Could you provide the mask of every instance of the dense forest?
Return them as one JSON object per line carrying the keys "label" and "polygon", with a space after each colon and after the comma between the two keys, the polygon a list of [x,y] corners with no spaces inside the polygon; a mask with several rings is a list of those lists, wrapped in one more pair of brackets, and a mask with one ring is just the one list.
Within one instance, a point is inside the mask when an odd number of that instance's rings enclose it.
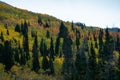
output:
{"label": "dense forest", "polygon": [[0,80],[120,80],[119,73],[120,75],[120,34],[119,30],[113,32],[108,29],[109,28],[104,29],[96,27],[86,26],[86,25],[82,23],[66,22],[58,19],[52,16],[45,14],[34,13],[26,10],[19,9],[17,8],[0,1]]}

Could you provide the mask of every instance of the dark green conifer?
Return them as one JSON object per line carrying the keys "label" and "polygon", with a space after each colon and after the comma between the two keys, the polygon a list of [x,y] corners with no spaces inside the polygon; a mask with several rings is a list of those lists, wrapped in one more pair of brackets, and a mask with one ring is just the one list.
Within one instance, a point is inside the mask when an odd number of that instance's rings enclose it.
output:
{"label": "dark green conifer", "polygon": [[11,69],[10,68],[14,65],[13,52],[11,45],[11,42],[9,41],[5,41],[4,44],[4,50],[3,59],[3,63],[5,66],[5,68],[7,71]]}
{"label": "dark green conifer", "polygon": [[16,47],[14,57],[15,61],[19,63],[20,61],[19,55],[19,51]]}
{"label": "dark green conifer", "polygon": [[25,57],[27,61],[28,60],[30,59],[29,48],[28,36],[24,37],[23,38],[23,49],[25,53]]}
{"label": "dark green conifer", "polygon": [[59,51],[60,53],[59,49],[60,43],[60,39],[61,38],[57,37],[55,47],[55,54],[56,56],[59,55]]}
{"label": "dark green conifer", "polygon": [[40,46],[39,50],[40,48],[40,52],[43,57],[44,53],[44,41],[42,37],[41,41]]}
{"label": "dark green conifer", "polygon": [[95,51],[93,47],[93,46],[92,42],[91,45],[89,57],[89,64],[90,74],[90,78],[89,76],[90,80],[98,80],[96,79],[97,77],[97,69],[96,56]]}
{"label": "dark green conifer", "polygon": [[9,30],[7,28],[7,35],[9,35]]}
{"label": "dark green conifer", "polygon": [[80,41],[80,33],[77,29],[76,32],[76,41],[77,51],[79,49]]}
{"label": "dark green conifer", "polygon": [[0,38],[3,43],[4,39],[3,32],[1,32]]}
{"label": "dark green conifer", "polygon": [[26,63],[25,53],[21,47],[20,50],[20,63],[21,65],[25,65]]}
{"label": "dark green conifer", "polygon": [[46,36],[48,38],[50,38],[50,33],[47,29]]}
{"label": "dark green conifer", "polygon": [[74,24],[72,20],[71,27],[72,31],[76,30],[74,28]]}
{"label": "dark green conifer", "polygon": [[54,48],[53,39],[51,37],[50,48],[50,59],[54,61],[54,56],[55,52],[54,54]]}
{"label": "dark green conifer", "polygon": [[53,61],[54,60],[50,59],[49,64],[50,70],[50,74],[54,74],[55,73]]}
{"label": "dark green conifer", "polygon": [[15,29],[16,32],[20,32],[21,30],[19,24],[16,24]]}
{"label": "dark green conifer", "polygon": [[49,70],[49,62],[47,56],[44,55],[43,57],[42,64],[42,68],[45,72],[48,68]]}
{"label": "dark green conifer", "polygon": [[41,26],[43,23],[41,17],[39,15],[38,20],[38,24]]}
{"label": "dark green conifer", "polygon": [[32,58],[33,56],[33,60],[32,63],[33,61],[32,65],[33,64],[32,70],[35,70],[33,71],[38,72],[40,68],[39,62],[38,49],[38,43],[37,36],[36,34],[35,38],[32,51],[33,54]]}
{"label": "dark green conifer", "polygon": [[68,35],[68,30],[64,24],[65,23],[61,22],[59,30],[59,35],[57,35],[61,38],[66,38]]}

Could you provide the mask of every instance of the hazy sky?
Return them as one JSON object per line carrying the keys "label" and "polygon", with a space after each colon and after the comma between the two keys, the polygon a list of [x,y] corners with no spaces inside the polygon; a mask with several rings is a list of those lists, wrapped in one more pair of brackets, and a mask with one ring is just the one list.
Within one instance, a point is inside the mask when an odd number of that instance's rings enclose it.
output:
{"label": "hazy sky", "polygon": [[45,13],[56,17],[65,21],[71,21],[73,20],[75,22],[82,22],[86,24],[86,25],[95,26],[104,27],[108,26],[109,27],[113,27],[113,25],[120,28],[120,0],[0,0],[3,1],[16,7],[29,10],[30,11],[41,13]]}

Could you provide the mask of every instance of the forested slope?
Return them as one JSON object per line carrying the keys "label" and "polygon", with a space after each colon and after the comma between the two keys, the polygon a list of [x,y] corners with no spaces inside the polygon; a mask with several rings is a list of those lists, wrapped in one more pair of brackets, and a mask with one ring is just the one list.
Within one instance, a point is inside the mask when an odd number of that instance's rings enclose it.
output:
{"label": "forested slope", "polygon": [[109,32],[108,28],[104,29],[99,28],[95,27],[89,27],[84,24],[81,23],[67,22],[60,20],[52,16],[50,16],[46,14],[42,14],[31,12],[29,11],[16,8],[3,2],[0,2],[0,76],[2,80],[23,80],[21,79],[27,80],[31,79],[36,80],[40,79],[53,80],[119,80],[120,68],[120,32]]}

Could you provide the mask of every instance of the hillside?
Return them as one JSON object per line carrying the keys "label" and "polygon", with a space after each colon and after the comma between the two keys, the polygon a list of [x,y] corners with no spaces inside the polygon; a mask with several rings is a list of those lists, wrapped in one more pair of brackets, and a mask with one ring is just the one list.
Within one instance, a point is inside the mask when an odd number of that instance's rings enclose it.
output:
{"label": "hillside", "polygon": [[14,7],[6,3],[0,1],[0,80],[120,80],[119,74],[120,72],[120,32],[114,32],[108,31],[111,29],[105,28],[107,29],[103,29],[96,27],[90,26],[86,26],[85,24],[80,22],[74,23],[74,21],[70,22],[66,22],[49,15],[45,14],[36,13],[29,11],[17,8]]}
{"label": "hillside", "polygon": [[[15,26],[18,22],[19,24],[23,22],[25,21],[23,20],[25,20],[29,21],[31,25],[29,26],[34,27],[39,27],[38,22],[38,20],[39,16],[42,20],[44,24],[45,24],[45,23],[50,21],[50,23],[52,27],[56,27],[57,25],[57,27],[61,24],[59,23],[63,20],[58,19],[55,17],[51,16],[47,14],[45,14],[35,13],[30,11],[17,8],[10,5],[1,1],[0,2],[0,24],[2,24],[10,26]],[[71,22],[65,22],[66,25],[69,26],[71,25]],[[74,25],[77,26],[79,25]]]}
{"label": "hillside", "polygon": [[18,23],[20,23],[25,20],[27,20],[32,23],[30,24],[33,26],[39,26],[37,24],[38,16],[40,16],[41,17],[43,21],[45,21],[49,20],[55,22],[59,22],[60,20],[52,16],[46,15],[48,14],[43,14],[33,13],[33,12],[21,9],[19,9],[8,4],[0,1],[0,22],[1,24],[5,23],[3,24],[7,23],[9,25],[14,25]]}

